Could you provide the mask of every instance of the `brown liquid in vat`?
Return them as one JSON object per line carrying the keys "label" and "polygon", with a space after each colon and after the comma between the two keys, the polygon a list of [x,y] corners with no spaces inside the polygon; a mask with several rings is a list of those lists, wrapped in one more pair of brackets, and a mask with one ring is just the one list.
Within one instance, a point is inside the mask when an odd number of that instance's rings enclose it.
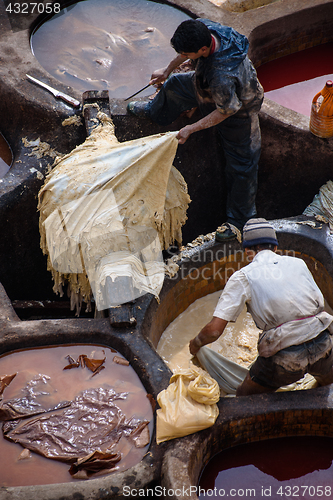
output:
{"label": "brown liquid in vat", "polygon": [[[179,24],[189,17],[181,11],[167,5],[144,0],[87,0],[72,5],[66,8],[39,27],[32,36],[31,45],[35,56],[43,67],[58,80],[80,91],[108,89],[110,97],[125,98],[149,83],[153,70],[166,66],[176,54],[169,43],[174,31]],[[150,88],[138,96],[151,95],[155,89]]]}
{"label": "brown liquid in vat", "polygon": [[[6,355],[0,358],[0,375],[18,373],[4,392],[3,400],[21,396],[20,391],[27,381],[39,374],[49,375],[52,385],[59,393],[59,401],[71,400],[79,393],[87,388],[111,387],[117,392],[129,392],[127,399],[117,401],[117,406],[129,417],[133,415],[141,419],[150,420],[149,429],[151,437],[153,417],[152,409],[145,390],[139,378],[131,367],[117,364],[112,361],[114,356],[120,354],[112,352],[109,348],[98,346],[76,345],[44,348],[21,351]],[[5,440],[1,432],[0,443],[0,486],[22,486],[42,484],[50,484],[76,481],[69,474],[69,464],[59,462],[42,457],[35,453],[31,453],[31,459],[17,460],[23,449],[21,445]],[[76,360],[80,354],[91,355],[92,351],[100,352],[104,350],[106,357],[104,370],[92,377],[92,372],[86,368],[75,368],[68,370],[62,370],[68,363],[65,357],[69,354]],[[139,462],[147,451],[147,447],[143,448],[136,448],[129,445],[127,438],[121,438],[116,448],[124,455],[118,465],[117,471],[125,470]]]}

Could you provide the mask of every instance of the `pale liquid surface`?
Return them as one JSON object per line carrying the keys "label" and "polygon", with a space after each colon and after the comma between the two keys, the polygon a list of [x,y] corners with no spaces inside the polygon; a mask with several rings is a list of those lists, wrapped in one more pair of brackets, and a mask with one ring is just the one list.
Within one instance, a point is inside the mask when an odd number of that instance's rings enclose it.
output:
{"label": "pale liquid surface", "polygon": [[[33,52],[38,61],[49,73],[60,81],[80,91],[108,89],[111,98],[126,98],[148,84],[152,73],[156,70],[167,66],[176,54],[170,43],[170,39],[178,25],[190,17],[180,11],[167,5],[144,0],[86,0],[67,7],[40,26],[32,36],[31,43]],[[151,86],[137,97],[153,94],[156,89]]]}
{"label": "pale liquid surface", "polygon": [[[182,368],[187,368],[192,357],[189,351],[188,344],[212,318],[216,306],[222,291],[217,291],[202,298],[198,299],[192,304],[169,325],[162,335],[157,347],[157,351],[168,365],[172,371]],[[208,346],[229,359],[247,368],[257,355],[257,345],[259,330],[255,325],[251,315],[244,309],[234,324],[229,322],[222,336],[216,341]]]}
{"label": "pale liquid surface", "polygon": [[332,65],[333,43],[329,42],[324,44],[306,49],[268,62],[257,68],[257,73],[260,81],[264,88],[266,97],[279,104],[307,116],[311,114],[312,101],[315,95],[323,89],[327,81],[333,79]]}
{"label": "pale liquid surface", "polygon": [[333,74],[328,74],[321,77],[319,77],[289,85],[275,90],[269,91],[265,93],[266,97],[283,106],[310,117],[311,111],[312,101],[314,97],[321,89],[325,87],[326,81],[333,79]]}
{"label": "pale liquid surface", "polygon": [[[125,392],[130,393],[125,400],[117,400],[117,405],[128,418],[133,415],[141,419],[145,419],[150,421],[149,427],[150,437],[152,433],[153,417],[152,409],[145,390],[139,378],[131,366],[122,366],[112,361],[115,354],[121,357],[120,353],[113,353],[109,348],[102,346],[73,345],[67,346],[44,348],[21,351],[0,357],[0,376],[18,373],[4,392],[3,397],[4,401],[15,397],[22,397],[21,388],[36,375],[40,374],[49,375],[54,391],[59,393],[59,401],[73,400],[78,393],[88,388],[111,387],[118,393]],[[70,465],[46,458],[32,452],[30,459],[18,460],[19,456],[23,450],[22,446],[4,439],[1,431],[0,442],[0,486],[23,486],[77,481],[68,472]],[[105,367],[100,373],[92,377],[92,372],[86,368],[63,369],[68,363],[65,356],[70,355],[76,360],[80,354],[85,354],[89,357],[94,350],[100,353],[104,351],[106,356]],[[117,472],[125,470],[139,462],[147,451],[147,447],[143,448],[136,448],[130,445],[128,439],[121,437],[116,449],[123,454]],[[103,359],[96,356],[95,359]]]}

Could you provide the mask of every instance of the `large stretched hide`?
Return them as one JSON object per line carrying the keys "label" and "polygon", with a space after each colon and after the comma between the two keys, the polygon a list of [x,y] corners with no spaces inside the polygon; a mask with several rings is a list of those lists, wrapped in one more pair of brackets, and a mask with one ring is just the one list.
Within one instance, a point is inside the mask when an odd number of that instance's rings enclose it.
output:
{"label": "large stretched hide", "polygon": [[84,142],[69,154],[58,160],[39,193],[41,247],[48,256],[48,265],[54,279],[54,292],[62,294],[62,285],[68,283],[74,306],[79,308],[81,300],[90,301],[92,290],[98,310],[130,301],[147,292],[158,295],[163,283],[165,268],[161,252],[175,241],[181,243],[181,228],[186,220],[186,212],[190,201],[184,179],[172,164],[178,145],[175,132],[160,134],[123,143],[118,142],[115,136],[112,121],[100,112],[99,118],[101,123]]}

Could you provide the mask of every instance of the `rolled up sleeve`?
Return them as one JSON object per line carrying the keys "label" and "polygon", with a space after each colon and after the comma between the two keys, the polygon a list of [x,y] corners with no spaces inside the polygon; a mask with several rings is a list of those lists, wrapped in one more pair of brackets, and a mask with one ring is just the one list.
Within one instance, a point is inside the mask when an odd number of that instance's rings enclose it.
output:
{"label": "rolled up sleeve", "polygon": [[251,298],[250,287],[247,278],[241,270],[234,273],[229,279],[222,293],[215,310],[213,316],[222,319],[226,321],[235,322],[237,318],[242,311],[245,305]]}

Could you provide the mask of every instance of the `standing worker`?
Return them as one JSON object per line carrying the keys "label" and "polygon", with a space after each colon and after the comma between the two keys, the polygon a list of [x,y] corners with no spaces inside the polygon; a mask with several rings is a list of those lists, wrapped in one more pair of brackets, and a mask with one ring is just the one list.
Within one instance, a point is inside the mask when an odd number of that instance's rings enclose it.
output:
{"label": "standing worker", "polygon": [[[167,67],[157,70],[152,74],[150,84],[158,86],[165,82],[154,99],[150,102],[134,101],[129,103],[127,109],[136,116],[149,118],[160,125],[169,125],[181,114],[199,107],[203,117],[195,123],[182,127],[177,136],[180,144],[184,144],[191,134],[200,130],[217,126],[222,143],[226,160],[227,206],[227,221],[216,232],[216,240],[223,241],[234,238],[237,232],[233,227],[241,230],[248,219],[256,216],[255,200],[257,189],[257,180],[258,164],[261,148],[261,138],[258,114],[262,104],[264,92],[258,80],[254,66],[247,55],[249,43],[246,37],[229,27],[205,19],[184,21],[179,25],[171,39],[171,44],[178,54]],[[192,59],[196,71],[174,74],[169,78],[170,73],[187,59]]]}
{"label": "standing worker", "polygon": [[219,300],[212,319],[189,344],[191,354],[195,356],[201,347],[214,341],[221,336],[229,320],[233,323],[246,305],[256,324],[263,331],[259,334],[258,347],[258,356],[243,382],[238,388],[236,394],[238,396],[276,391],[279,387],[293,383],[302,378],[307,373],[312,374],[321,386],[333,383],[333,356],[331,334],[333,330],[333,316],[324,311],[324,299],[304,261],[297,257],[276,255],[277,241],[274,228],[263,218],[249,220],[245,225],[243,231],[243,246],[250,262],[247,266],[236,272],[230,277]]}

